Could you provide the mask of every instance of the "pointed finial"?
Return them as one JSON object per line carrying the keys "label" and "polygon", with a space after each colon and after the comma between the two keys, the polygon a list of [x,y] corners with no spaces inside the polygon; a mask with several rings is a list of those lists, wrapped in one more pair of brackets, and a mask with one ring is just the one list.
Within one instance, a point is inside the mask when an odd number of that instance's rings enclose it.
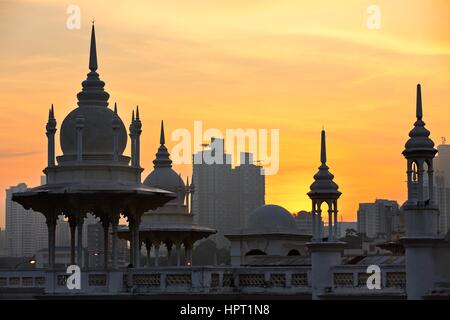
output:
{"label": "pointed finial", "polygon": [[114,106],[114,114],[118,115],[117,114],[117,104],[115,101]]}
{"label": "pointed finial", "polygon": [[91,37],[90,52],[89,65],[89,69],[92,71],[96,71],[98,66],[97,65],[97,57],[96,48],[95,31],[94,22],[93,20],[92,26]]}
{"label": "pointed finial", "polygon": [[163,145],[165,144],[165,139],[164,128],[164,124],[162,119],[161,124],[160,140],[160,144]]}
{"label": "pointed finial", "polygon": [[421,90],[421,86],[419,83],[417,86],[416,109],[416,117],[418,120],[422,120],[422,103]]}
{"label": "pointed finial", "polygon": [[136,120],[137,120],[141,119],[139,117],[139,108],[137,104],[136,111]]}
{"label": "pointed finial", "polygon": [[53,104],[51,104],[51,108],[49,110],[49,119],[54,119],[54,108]]}
{"label": "pointed finial", "polygon": [[135,114],[133,109],[132,114],[132,122],[136,121],[135,120]]}
{"label": "pointed finial", "polygon": [[322,129],[321,136],[321,163],[324,164],[326,163],[326,146],[325,135],[325,131],[326,130]]}

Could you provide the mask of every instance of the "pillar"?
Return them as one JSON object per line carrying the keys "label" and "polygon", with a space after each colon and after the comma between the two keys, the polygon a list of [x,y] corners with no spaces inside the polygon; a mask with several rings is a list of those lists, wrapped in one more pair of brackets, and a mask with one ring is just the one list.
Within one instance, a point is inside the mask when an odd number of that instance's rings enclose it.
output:
{"label": "pillar", "polygon": [[334,222],[334,233],[333,233],[335,241],[336,240],[338,240],[338,219],[337,215],[338,213],[337,206],[337,202],[335,201],[333,206]]}
{"label": "pillar", "polygon": [[146,239],[145,242],[146,247],[147,259],[146,265],[149,269],[151,267],[150,263],[151,259],[151,250],[152,244],[150,240],[148,239]]}
{"label": "pillar", "polygon": [[133,262],[132,260],[133,267],[137,268],[138,267],[140,266],[140,248],[139,229],[139,225],[134,219],[129,221],[129,226],[131,233],[131,237],[130,246],[132,249],[132,253],[131,251]]}
{"label": "pillar", "polygon": [[69,218],[70,236],[70,261],[71,265],[75,265],[75,259],[76,235],[76,228],[77,222],[76,224],[76,219],[74,216],[70,216]]}
{"label": "pillar", "polygon": [[51,213],[49,214],[48,214],[46,218],[46,222],[48,230],[48,266],[51,271],[55,268],[55,242],[57,217],[56,214]]}
{"label": "pillar", "polygon": [[117,254],[118,256],[117,249],[117,236],[118,220],[114,216],[111,223],[112,225],[112,267],[113,269],[117,269],[118,267]]}
{"label": "pillar", "polygon": [[170,243],[165,243],[167,250],[167,265],[169,266],[171,265],[171,261],[170,257],[171,259],[172,248],[172,244]]}
{"label": "pillar", "polygon": [[333,234],[333,215],[331,206],[329,203],[328,214],[328,241],[332,241],[334,237]]}
{"label": "pillar", "polygon": [[109,228],[110,222],[108,218],[104,218],[102,221],[103,230],[104,234],[104,269],[106,270],[108,269],[109,247]]}
{"label": "pillar", "polygon": [[311,214],[312,216],[312,241],[316,241],[317,237],[317,221],[315,209],[315,205],[313,202]]}
{"label": "pillar", "polygon": [[177,267],[181,266],[181,243],[176,243],[176,253],[177,263]]}
{"label": "pillar", "polygon": [[83,268],[83,228],[84,218],[83,216],[79,216],[77,220],[77,265],[81,268]]}
{"label": "pillar", "polygon": [[192,244],[190,243],[185,243],[185,249],[186,265],[188,266],[192,266]]}
{"label": "pillar", "polygon": [[155,242],[154,244],[155,252],[155,258],[154,263],[155,267],[158,267],[159,265],[159,254],[160,244],[159,242]]}

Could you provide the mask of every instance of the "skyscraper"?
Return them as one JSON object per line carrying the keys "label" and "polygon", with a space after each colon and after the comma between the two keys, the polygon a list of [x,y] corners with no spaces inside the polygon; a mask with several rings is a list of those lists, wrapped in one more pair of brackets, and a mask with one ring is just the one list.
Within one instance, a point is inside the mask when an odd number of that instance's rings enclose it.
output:
{"label": "skyscraper", "polygon": [[[210,149],[199,152],[193,155],[194,162],[193,167],[193,183],[195,190],[193,194],[192,209],[196,223],[216,229],[218,233],[212,237],[220,248],[229,242],[222,236],[226,233],[243,226],[251,212],[265,203],[265,176],[261,174],[261,167],[253,164],[253,154],[244,152],[240,154],[240,164],[232,169],[231,155],[224,153],[224,140],[212,138]],[[223,160],[220,163],[208,163],[211,158]]]}
{"label": "skyscraper", "polygon": [[439,208],[439,231],[441,234],[445,234],[449,231],[450,227],[450,145],[446,144],[442,144],[437,147],[438,154],[434,160],[435,166],[435,191],[434,193],[436,197],[435,200]]}
{"label": "skyscraper", "polygon": [[376,199],[376,201],[372,203],[360,203],[357,215],[357,231],[362,234],[370,238],[380,238],[388,240],[391,236],[396,227],[394,224],[396,224],[398,220],[399,210],[399,206],[397,202],[392,200]]}
{"label": "skyscraper", "polygon": [[30,210],[26,210],[19,204],[11,200],[12,194],[16,192],[25,192],[28,188],[25,183],[20,183],[16,186],[12,186],[6,190],[6,237],[7,255],[17,257],[32,256],[39,250],[47,247],[47,230],[45,221],[45,217],[41,214]]}

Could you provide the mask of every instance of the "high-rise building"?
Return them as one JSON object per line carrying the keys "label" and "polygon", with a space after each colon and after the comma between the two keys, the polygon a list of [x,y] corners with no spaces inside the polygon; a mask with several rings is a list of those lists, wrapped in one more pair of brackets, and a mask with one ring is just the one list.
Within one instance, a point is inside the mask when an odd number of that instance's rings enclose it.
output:
{"label": "high-rise building", "polygon": [[439,231],[441,234],[445,234],[449,231],[450,227],[450,145],[446,144],[442,144],[437,147],[438,154],[434,160],[435,182],[435,200],[438,206],[439,210]]}
{"label": "high-rise building", "polygon": [[[101,223],[92,223],[87,225],[87,244],[88,264],[89,268],[100,269],[104,267],[104,232],[103,227]],[[128,264],[129,260],[129,252],[126,240],[117,239],[117,263],[118,267],[124,267]],[[108,264],[112,266],[112,237],[108,237]]]}
{"label": "high-rise building", "polygon": [[210,148],[197,153],[193,155],[194,162],[193,167],[193,183],[195,190],[193,194],[192,209],[194,216],[194,222],[206,226],[216,229],[218,233],[211,237],[219,247],[225,246],[228,242],[223,235],[243,226],[251,212],[265,203],[265,176],[261,174],[261,167],[253,164],[253,155],[249,153],[241,153],[239,165],[232,169],[231,155],[224,153],[224,140],[212,138]]}
{"label": "high-rise building", "polygon": [[6,237],[6,231],[0,228],[0,256],[6,256],[7,254]]}
{"label": "high-rise building", "polygon": [[11,200],[12,194],[16,192],[25,192],[28,188],[25,183],[19,183],[18,185],[6,189],[6,239],[7,253],[9,256],[18,257],[32,256],[39,250],[47,247],[47,229],[45,217],[42,214],[34,212],[31,210],[26,210],[19,204]]}
{"label": "high-rise building", "polygon": [[367,237],[371,238],[390,239],[394,230],[398,229],[398,216],[400,213],[398,202],[391,200],[378,199],[373,203],[360,203],[357,215],[357,231]]}

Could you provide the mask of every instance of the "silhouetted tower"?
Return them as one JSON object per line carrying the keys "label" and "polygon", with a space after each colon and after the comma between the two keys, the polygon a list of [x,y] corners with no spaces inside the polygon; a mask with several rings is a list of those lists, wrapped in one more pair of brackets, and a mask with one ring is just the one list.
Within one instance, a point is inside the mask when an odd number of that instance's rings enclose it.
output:
{"label": "silhouetted tower", "polygon": [[[423,116],[422,109],[421,87],[419,83],[417,86],[416,111],[416,120],[414,124],[414,128],[409,132],[409,140],[406,142],[404,151],[402,153],[407,160],[407,170],[408,204],[415,206],[434,205],[433,188],[434,181],[433,168],[433,159],[438,151],[434,147],[434,143],[429,137],[430,131],[425,128],[425,123],[422,119]],[[424,182],[427,177],[429,187],[425,188]]]}
{"label": "silhouetted tower", "polygon": [[323,233],[321,221],[322,221],[322,204],[326,203],[328,210],[328,226],[329,230],[328,235],[328,241],[334,241],[337,234],[338,218],[337,220],[338,208],[337,203],[341,193],[338,189],[338,185],[333,181],[334,175],[329,170],[329,168],[326,163],[327,160],[326,155],[326,143],[325,130],[322,130],[321,135],[321,153],[320,157],[321,163],[319,170],[314,176],[314,181],[311,185],[308,194],[312,201],[313,227],[313,241],[317,242],[321,242],[323,238]]}
{"label": "silhouetted tower", "polygon": [[[439,243],[438,232],[438,219],[439,211],[433,199],[433,159],[438,151],[434,147],[434,143],[429,137],[430,133],[425,127],[422,110],[421,85],[417,84],[416,119],[413,129],[409,132],[409,138],[402,153],[407,161],[407,176],[408,198],[404,206],[406,235],[404,239],[406,262],[406,286],[408,299],[421,299],[432,290],[435,280],[435,271],[434,267],[435,255],[433,249]],[[423,185],[426,177],[428,181],[428,186]]]}

